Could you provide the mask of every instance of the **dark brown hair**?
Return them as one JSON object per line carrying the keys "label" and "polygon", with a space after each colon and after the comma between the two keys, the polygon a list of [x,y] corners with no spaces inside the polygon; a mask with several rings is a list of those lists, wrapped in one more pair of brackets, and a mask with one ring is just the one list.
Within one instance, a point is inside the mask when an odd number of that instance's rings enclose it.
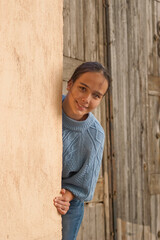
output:
{"label": "dark brown hair", "polygon": [[102,74],[106,79],[108,82],[108,87],[107,92],[110,86],[111,81],[111,77],[109,73],[105,67],[101,64],[98,62],[86,62],[84,63],[83,63],[75,69],[75,70],[72,76],[71,77],[71,81],[72,79],[73,83],[83,74],[89,72],[97,72],[102,73]]}

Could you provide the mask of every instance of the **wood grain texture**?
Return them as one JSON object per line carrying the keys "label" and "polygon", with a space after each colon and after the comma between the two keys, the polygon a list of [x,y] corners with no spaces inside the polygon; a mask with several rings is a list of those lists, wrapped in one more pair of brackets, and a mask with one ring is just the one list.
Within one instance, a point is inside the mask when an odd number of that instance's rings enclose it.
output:
{"label": "wood grain texture", "polygon": [[148,76],[148,83],[149,95],[155,96],[153,95],[160,96],[160,77],[152,76]]}
{"label": "wood grain texture", "polygon": [[104,212],[104,207],[103,203],[89,203],[85,205],[85,208],[84,217],[79,233],[78,232],[78,237],[77,239],[87,240],[90,239],[97,240],[101,239],[101,240],[105,239],[105,231]]}
{"label": "wood grain texture", "polygon": [[[76,2],[76,32],[76,59],[78,59],[83,61],[84,59],[84,41],[85,43],[84,34],[84,0],[79,0],[77,1]],[[71,24],[73,24],[72,22]]]}
{"label": "wood grain texture", "polygon": [[149,146],[149,161],[148,165],[149,169],[149,174],[156,173],[160,173],[160,138],[158,137],[160,132],[160,97],[156,96],[149,96],[149,134],[148,138],[151,139]]}
{"label": "wood grain texture", "polygon": [[150,194],[155,195],[160,194],[160,173],[152,173],[154,174],[150,174],[150,181],[149,183],[150,185],[149,184]]}
{"label": "wood grain texture", "polygon": [[[159,133],[159,89],[159,72],[160,66],[156,48],[157,44],[154,40],[154,35],[156,32],[156,26],[160,15],[159,6],[155,1],[125,1],[123,0],[118,2],[108,1],[109,5],[110,35],[111,67],[113,82],[113,98],[115,151],[117,167],[117,178],[118,202],[117,215],[122,221],[118,223],[118,239],[156,239],[158,230],[156,212],[159,214],[159,206],[155,203],[159,201],[159,194],[151,199],[149,191],[150,183],[152,186],[152,191],[159,193],[158,182],[158,177],[154,181],[150,179],[150,169],[154,169],[158,175],[159,171],[159,142],[156,138],[155,128]],[[153,76],[153,78],[148,78],[148,74]],[[157,186],[153,187],[154,182]]]}
{"label": "wood grain texture", "polygon": [[53,205],[53,198],[58,195],[61,187],[61,171],[62,167],[61,160],[62,133],[61,114],[61,87],[63,54],[62,29],[62,1],[52,1],[48,0],[32,1],[2,0],[0,3],[0,42],[1,46],[0,57],[0,77],[1,81],[0,94],[0,130],[1,134],[0,147],[0,181],[1,185],[0,198],[0,213],[1,217],[0,226],[0,240],[10,239],[14,240],[43,239],[41,240],[61,239],[61,219]]}
{"label": "wood grain texture", "polygon": [[105,46],[105,41],[104,37],[105,31],[105,13],[102,0],[88,0],[90,1],[79,0],[75,1],[71,0],[64,0],[64,14],[63,12],[64,19],[64,56],[83,61],[98,61],[104,64],[105,52],[104,50]]}
{"label": "wood grain texture", "polygon": [[83,63],[83,61],[77,60],[72,58],[66,57],[64,55],[63,62],[63,80],[65,81],[69,81],[73,73],[77,67]]}
{"label": "wood grain texture", "polygon": [[85,61],[94,61],[98,59],[97,52],[97,43],[98,45],[97,36],[97,28],[96,13],[97,11],[95,3],[97,1],[93,0],[87,0],[89,1],[84,1],[84,28],[85,46]]}
{"label": "wood grain texture", "polygon": [[63,35],[64,39],[63,44],[63,52],[64,56],[70,57],[71,53],[71,33],[69,32],[71,32],[70,28],[71,30],[70,19],[70,0],[66,0],[64,1],[63,2],[63,24],[64,22],[63,31]]}
{"label": "wood grain texture", "polygon": [[76,1],[74,0],[70,0],[70,16],[69,14],[70,18],[70,39],[71,45],[70,44],[71,51],[71,55],[69,55],[73,58],[75,58],[76,54],[77,46],[76,31],[77,24],[76,23]]}
{"label": "wood grain texture", "polygon": [[96,205],[96,230],[97,240],[100,239],[105,239],[105,229],[104,214],[104,205],[101,203],[97,204]]}
{"label": "wood grain texture", "polygon": [[[68,7],[68,13],[72,15],[66,17],[66,7],[64,10],[64,59],[63,82],[63,94],[67,94],[67,82],[70,78],[74,71],[77,66],[86,61],[100,61],[103,65],[105,62],[105,56],[106,52],[104,35],[105,37],[105,9],[102,0],[91,0],[87,1],[83,0],[77,0],[71,6],[71,1],[64,0],[64,5]],[[92,208],[90,204],[85,204],[85,212],[86,212],[78,237],[79,240],[90,239],[96,239],[99,225],[96,225],[96,216],[95,218],[96,204],[102,203],[103,207],[100,209],[104,209],[104,205],[105,203],[105,209],[104,214],[102,214],[103,219],[101,221],[105,222],[106,226],[105,234],[104,235],[102,231],[103,238],[101,240],[105,240],[105,236],[106,232],[108,234],[107,240],[109,240],[110,235],[109,228],[109,206],[108,183],[107,156],[107,146],[105,143],[105,147],[103,161],[99,176],[99,178],[92,203]],[[93,113],[102,125],[106,132],[106,108],[105,97],[100,106]],[[92,221],[92,225],[89,227],[85,225]],[[69,45],[71,37],[73,36],[73,39],[71,45]],[[71,28],[73,33],[71,36]],[[66,35],[69,33],[70,31],[70,35]],[[68,22],[68,18],[70,19]]]}

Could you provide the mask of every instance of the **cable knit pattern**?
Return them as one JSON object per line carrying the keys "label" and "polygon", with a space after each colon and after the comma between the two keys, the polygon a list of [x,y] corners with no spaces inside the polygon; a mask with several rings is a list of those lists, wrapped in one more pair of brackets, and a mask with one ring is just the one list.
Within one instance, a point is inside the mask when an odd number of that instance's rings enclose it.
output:
{"label": "cable knit pattern", "polygon": [[70,118],[63,112],[62,114],[63,122],[63,160],[62,183],[62,187],[69,190],[74,194],[76,198],[80,199],[82,201],[90,201],[93,197],[97,180],[98,180],[99,173],[102,159],[104,143],[104,131],[102,127],[92,113],[90,113],[87,119],[83,121],[77,121]]}

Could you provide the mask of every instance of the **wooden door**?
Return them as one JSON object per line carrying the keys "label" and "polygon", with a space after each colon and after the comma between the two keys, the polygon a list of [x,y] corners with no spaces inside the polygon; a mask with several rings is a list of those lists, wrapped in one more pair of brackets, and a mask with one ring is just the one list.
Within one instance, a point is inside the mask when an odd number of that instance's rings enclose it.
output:
{"label": "wooden door", "polygon": [[148,43],[149,52],[148,69],[148,173],[149,195],[149,207],[150,211],[148,217],[150,220],[150,237],[145,239],[153,240],[160,239],[160,1],[153,2],[151,9],[152,15],[150,15],[151,19],[149,27],[150,27],[150,33],[153,37]]}
{"label": "wooden door", "polygon": [[160,147],[159,143],[160,123],[160,22],[160,0],[126,0],[128,1],[120,0],[116,1],[108,0],[109,8],[110,42],[111,69],[113,81],[113,91],[114,143],[117,172],[117,210],[115,218],[118,227],[113,230],[116,235],[111,239],[126,240],[156,240],[160,239]]}
{"label": "wooden door", "polygon": [[[66,87],[67,83],[76,67],[85,61],[98,61],[102,63],[102,64],[106,64],[105,31],[105,7],[102,0],[64,0],[64,9],[63,13],[64,17],[64,66],[63,89],[63,94],[66,94]],[[85,212],[83,222],[81,226],[80,231],[78,235],[78,240],[105,240],[108,233],[109,208],[108,203],[108,179],[106,167],[106,154],[107,150],[105,145],[105,148],[103,162],[98,181],[96,189],[93,200],[89,203],[85,203]],[[100,107],[94,111],[96,117],[100,122],[106,131],[105,97],[102,102]]]}
{"label": "wooden door", "polygon": [[155,236],[160,237],[160,77],[150,76],[149,77],[149,89],[148,93],[149,99],[149,107],[148,124],[148,128],[149,132],[148,133],[148,178],[149,182],[150,200],[150,221],[151,225],[150,227],[153,235],[151,235],[151,239],[156,239]]}

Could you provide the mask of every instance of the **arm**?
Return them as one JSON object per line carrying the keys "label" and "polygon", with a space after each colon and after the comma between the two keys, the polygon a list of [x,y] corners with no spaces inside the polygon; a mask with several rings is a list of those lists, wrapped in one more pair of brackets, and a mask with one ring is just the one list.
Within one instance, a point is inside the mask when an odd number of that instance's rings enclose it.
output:
{"label": "arm", "polygon": [[60,193],[63,195],[59,197],[55,197],[55,199],[53,201],[54,205],[57,209],[57,210],[61,215],[65,215],[69,209],[70,205],[70,201],[74,198],[74,196],[69,190],[63,189],[62,189]]}
{"label": "arm", "polygon": [[76,198],[77,197],[79,200],[84,201],[89,201],[92,199],[94,192],[100,169],[102,159],[103,151],[103,142],[105,141],[102,141],[97,147],[96,151],[93,151],[92,154],[88,154],[86,160],[80,170],[72,176],[68,178],[62,179],[62,184],[63,188],[68,190],[72,192]]}

